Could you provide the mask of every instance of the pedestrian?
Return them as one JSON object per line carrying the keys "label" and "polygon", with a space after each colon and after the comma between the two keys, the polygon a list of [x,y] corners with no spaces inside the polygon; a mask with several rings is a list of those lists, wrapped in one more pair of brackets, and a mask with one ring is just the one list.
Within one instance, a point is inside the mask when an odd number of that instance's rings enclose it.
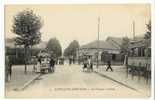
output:
{"label": "pedestrian", "polygon": [[73,56],[72,61],[74,65],[75,63],[75,58]]}
{"label": "pedestrian", "polygon": [[55,61],[53,57],[51,57],[50,62],[50,72],[54,72],[55,70]]}
{"label": "pedestrian", "polygon": [[7,82],[11,80],[12,72],[12,63],[10,57],[11,56],[6,56],[5,64],[6,66],[6,80]]}
{"label": "pedestrian", "polygon": [[35,72],[36,71],[37,59],[35,55],[32,59],[33,67],[33,72]]}
{"label": "pedestrian", "polygon": [[106,71],[108,71],[109,68],[112,72],[113,70],[111,66],[111,61],[109,59],[107,62],[107,67]]}
{"label": "pedestrian", "polygon": [[73,58],[69,57],[69,65],[73,64],[72,63],[72,59]]}
{"label": "pedestrian", "polygon": [[88,71],[93,71],[93,64],[92,57],[90,55],[88,58],[88,64],[89,68],[88,66]]}
{"label": "pedestrian", "polygon": [[88,61],[87,57],[85,57],[83,63],[83,72],[85,68],[86,69],[88,67],[87,64],[88,66]]}
{"label": "pedestrian", "polygon": [[93,71],[93,61],[91,56],[90,59],[90,70]]}
{"label": "pedestrian", "polygon": [[37,56],[36,63],[37,61],[37,63],[36,67],[35,72],[40,72],[41,70],[41,65],[43,57],[41,56]]}
{"label": "pedestrian", "polygon": [[64,65],[64,60],[65,60],[63,56],[62,61],[62,65]]}
{"label": "pedestrian", "polygon": [[38,61],[41,65],[41,58],[43,57],[39,56],[38,59]]}

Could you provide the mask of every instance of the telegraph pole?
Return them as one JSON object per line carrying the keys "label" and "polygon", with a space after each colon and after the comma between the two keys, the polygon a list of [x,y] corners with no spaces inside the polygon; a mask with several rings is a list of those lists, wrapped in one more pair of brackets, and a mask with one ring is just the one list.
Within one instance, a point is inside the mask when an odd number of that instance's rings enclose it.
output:
{"label": "telegraph pole", "polygon": [[133,41],[135,38],[135,22],[134,20],[132,24],[134,25],[132,25],[133,29]]}
{"label": "telegraph pole", "polygon": [[97,46],[97,68],[98,70],[99,62],[99,39],[100,27],[100,17],[98,17],[98,33]]}

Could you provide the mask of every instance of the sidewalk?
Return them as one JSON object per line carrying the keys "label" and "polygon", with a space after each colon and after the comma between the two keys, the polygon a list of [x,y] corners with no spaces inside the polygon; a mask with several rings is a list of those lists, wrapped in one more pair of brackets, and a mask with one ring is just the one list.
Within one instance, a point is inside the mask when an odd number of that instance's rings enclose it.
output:
{"label": "sidewalk", "polygon": [[31,65],[27,65],[27,74],[24,73],[24,65],[15,65],[13,66],[12,67],[12,74],[11,81],[5,83],[5,89],[6,91],[10,91],[18,88],[21,88],[24,84],[32,79],[38,75],[38,73],[37,75],[34,71],[33,73],[33,66]]}
{"label": "sidewalk", "polygon": [[96,73],[100,75],[102,75],[106,77],[108,77],[113,80],[116,81],[118,81],[118,83],[121,83],[126,85],[127,86],[131,87],[136,90],[140,92],[145,95],[150,96],[151,92],[150,94],[151,91],[150,82],[151,84],[150,79],[148,83],[146,83],[146,81],[142,76],[140,80],[138,80],[138,76],[134,76],[133,80],[130,73],[129,75],[128,73],[128,75],[127,77],[126,70],[125,66],[112,66],[112,67],[114,71],[112,73],[109,69],[109,71],[106,71],[106,66],[99,66],[99,67],[98,71],[96,68]]}

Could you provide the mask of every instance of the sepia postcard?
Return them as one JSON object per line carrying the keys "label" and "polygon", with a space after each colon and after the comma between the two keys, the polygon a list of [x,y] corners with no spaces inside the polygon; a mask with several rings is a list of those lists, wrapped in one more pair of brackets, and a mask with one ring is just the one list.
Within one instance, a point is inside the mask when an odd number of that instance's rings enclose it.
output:
{"label": "sepia postcard", "polygon": [[135,4],[41,4],[37,5],[33,4],[8,4],[4,6],[4,17],[5,21],[4,25],[5,31],[5,85],[5,97],[8,98],[147,98],[151,97],[151,85],[152,79],[151,75],[152,71],[151,60],[151,33],[152,35],[151,26],[151,4],[140,4]]}

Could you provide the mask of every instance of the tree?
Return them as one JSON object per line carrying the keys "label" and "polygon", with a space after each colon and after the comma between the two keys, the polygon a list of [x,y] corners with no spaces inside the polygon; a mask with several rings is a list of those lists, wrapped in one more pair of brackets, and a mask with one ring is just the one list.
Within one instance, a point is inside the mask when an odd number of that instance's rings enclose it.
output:
{"label": "tree", "polygon": [[55,38],[51,38],[48,42],[46,48],[47,49],[53,52],[56,56],[56,57],[60,57],[62,54],[62,49],[59,41]]}
{"label": "tree", "polygon": [[121,45],[121,53],[123,54],[127,54],[128,50],[129,43],[130,41],[128,37],[123,37],[122,41],[123,41]]}
{"label": "tree", "polygon": [[24,55],[25,63],[25,73],[27,70],[27,66],[26,66],[28,59],[28,54],[29,56],[28,52],[29,48],[34,45],[39,43],[41,39],[41,35],[40,30],[42,26],[43,22],[42,24],[41,17],[36,15],[37,14],[34,14],[33,10],[24,10],[20,12],[13,18],[12,32],[16,34],[18,36],[15,39],[15,44],[18,45],[23,45],[24,47],[24,51],[25,51],[24,53],[25,57]]}
{"label": "tree", "polygon": [[79,44],[77,40],[73,40],[65,50],[64,52],[64,56],[71,56],[76,57],[77,55],[76,56],[76,51],[79,47]]}
{"label": "tree", "polygon": [[151,37],[151,22],[150,20],[148,24],[146,24],[147,29],[146,33],[144,37],[144,39],[150,39]]}
{"label": "tree", "polygon": [[146,23],[147,30],[144,36],[144,41],[146,42],[144,42],[146,47],[145,51],[145,55],[148,57],[151,56],[151,50],[150,45],[151,47],[151,19],[147,25]]}

